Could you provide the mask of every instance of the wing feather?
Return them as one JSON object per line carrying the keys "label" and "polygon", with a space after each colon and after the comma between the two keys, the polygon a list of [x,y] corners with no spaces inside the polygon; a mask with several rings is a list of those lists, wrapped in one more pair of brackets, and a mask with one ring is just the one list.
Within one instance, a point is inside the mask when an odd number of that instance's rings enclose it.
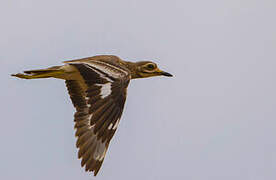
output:
{"label": "wing feather", "polygon": [[[77,140],[76,145],[79,149],[78,153],[78,157],[81,158],[81,166],[85,166],[85,171],[93,171],[96,176],[102,164],[111,139],[116,131],[120,118],[122,114],[126,97],[126,90],[131,76],[127,74],[125,69],[120,72],[117,66],[112,69],[112,65],[106,65],[107,61],[103,63],[96,61],[93,63],[73,61],[68,63],[75,67],[79,72],[83,81],[77,80],[66,80],[66,85],[70,95],[73,104],[77,111],[74,116]],[[104,64],[108,67],[103,67]],[[86,83],[84,85],[80,83]]]}

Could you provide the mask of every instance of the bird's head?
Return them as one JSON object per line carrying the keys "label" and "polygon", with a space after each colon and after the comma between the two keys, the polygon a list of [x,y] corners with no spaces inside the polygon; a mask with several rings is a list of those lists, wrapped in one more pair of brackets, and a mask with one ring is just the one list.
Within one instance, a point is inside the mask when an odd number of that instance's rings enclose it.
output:
{"label": "bird's head", "polygon": [[169,73],[164,71],[163,71],[158,68],[156,63],[149,61],[142,61],[134,63],[134,67],[136,68],[133,68],[132,79],[139,78],[143,78],[157,76],[166,76],[170,77],[174,76]]}

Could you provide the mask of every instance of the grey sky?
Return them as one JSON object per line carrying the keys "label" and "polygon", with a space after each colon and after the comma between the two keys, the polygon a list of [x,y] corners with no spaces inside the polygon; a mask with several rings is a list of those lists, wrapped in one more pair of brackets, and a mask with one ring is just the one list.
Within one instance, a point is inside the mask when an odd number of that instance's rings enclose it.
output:
{"label": "grey sky", "polygon": [[96,179],[103,180],[109,179],[160,180],[174,179],[203,180],[245,180],[276,179],[276,153],[275,132],[276,121],[276,88],[275,84],[276,70],[276,23],[276,2],[271,0],[230,0],[226,1],[216,0],[172,0],[168,1],[152,0],[115,0],[111,1],[87,0],[80,1],[66,0],[19,0],[5,1],[1,0],[0,5],[0,45],[1,117],[0,179],[46,180],[51,179],[94,179],[91,174],[85,173],[78,160],[73,127],[73,109],[63,81],[51,79],[29,81],[12,78],[8,75],[30,69],[42,68],[54,65],[59,65],[62,61],[101,54],[115,54],[126,60],[154,60],[163,69],[175,75],[174,78],[155,78],[140,80],[135,80],[130,83],[125,110],[117,132],[114,137],[102,167]]}

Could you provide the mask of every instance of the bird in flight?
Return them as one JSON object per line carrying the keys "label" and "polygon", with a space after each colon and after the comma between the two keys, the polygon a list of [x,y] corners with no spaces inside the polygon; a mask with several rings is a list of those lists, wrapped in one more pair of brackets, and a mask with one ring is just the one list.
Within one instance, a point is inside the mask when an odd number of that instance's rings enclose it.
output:
{"label": "bird in flight", "polygon": [[100,55],[76,60],[64,61],[64,66],[56,66],[44,69],[24,71],[24,73],[13,74],[12,76],[25,79],[50,78],[52,77],[65,80],[66,85],[71,99],[76,111],[74,115],[74,119],[76,132],[75,135],[77,139],[76,145],[78,149],[78,156],[81,160],[81,167],[85,166],[85,170],[94,172],[94,176],[96,176],[102,164],[110,142],[118,126],[123,110],[126,98],[127,90],[128,85],[131,79],[143,78],[157,76],[167,76],[171,77],[172,75],[164,71],[161,71],[154,62],[149,61],[131,62],[121,60],[119,57],[111,55]]}

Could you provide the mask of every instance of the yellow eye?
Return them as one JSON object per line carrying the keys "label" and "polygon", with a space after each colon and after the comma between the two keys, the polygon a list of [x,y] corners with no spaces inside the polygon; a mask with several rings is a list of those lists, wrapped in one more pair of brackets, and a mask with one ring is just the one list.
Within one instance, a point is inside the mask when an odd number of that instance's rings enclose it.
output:
{"label": "yellow eye", "polygon": [[156,67],[155,66],[154,64],[149,64],[145,67],[147,67],[147,69],[152,70]]}

